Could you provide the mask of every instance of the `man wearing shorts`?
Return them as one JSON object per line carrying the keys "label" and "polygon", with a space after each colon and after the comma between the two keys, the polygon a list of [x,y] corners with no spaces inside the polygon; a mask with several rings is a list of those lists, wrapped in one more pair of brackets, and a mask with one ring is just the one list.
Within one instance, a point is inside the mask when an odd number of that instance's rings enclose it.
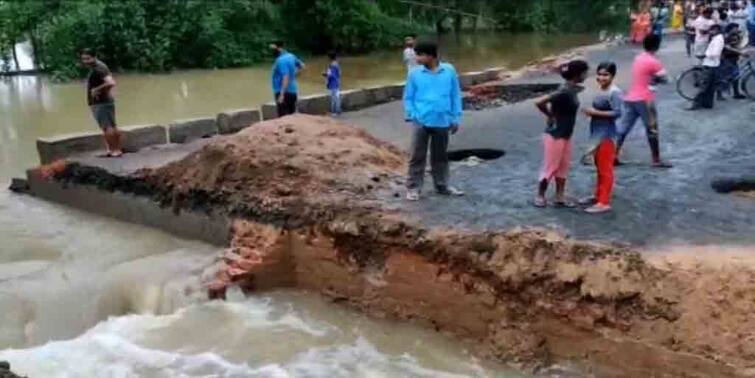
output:
{"label": "man wearing shorts", "polygon": [[116,84],[107,65],[98,59],[93,51],[89,49],[83,49],[80,54],[81,63],[91,69],[87,81],[87,102],[95,119],[103,134],[107,150],[106,157],[120,157],[123,153],[121,145],[121,135],[117,128],[115,116],[115,106],[112,91]]}
{"label": "man wearing shorts", "polygon": [[[620,151],[627,136],[632,130],[638,119],[641,119],[645,127],[648,141],[652,155],[652,167],[657,168],[669,168],[673,165],[661,160],[660,154],[657,112],[655,104],[655,94],[651,88],[652,84],[657,81],[663,82],[667,80],[665,68],[655,55],[660,47],[660,39],[655,35],[649,35],[643,40],[644,51],[635,58],[632,68],[632,78],[630,88],[624,99],[625,112],[621,121],[617,144],[617,157]],[[622,165],[617,158],[616,165]]]}

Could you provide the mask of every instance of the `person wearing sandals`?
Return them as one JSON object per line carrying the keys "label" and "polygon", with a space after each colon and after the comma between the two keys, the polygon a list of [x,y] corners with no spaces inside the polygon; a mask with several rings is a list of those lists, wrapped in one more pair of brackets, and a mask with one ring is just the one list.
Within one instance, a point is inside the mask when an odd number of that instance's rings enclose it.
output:
{"label": "person wearing sandals", "polygon": [[655,102],[656,96],[651,86],[655,84],[668,82],[666,71],[662,63],[655,55],[660,47],[660,39],[655,35],[648,35],[643,42],[644,51],[636,56],[634,60],[631,73],[632,77],[629,90],[624,99],[624,112],[617,140],[616,165],[621,165],[619,158],[620,152],[626,138],[632,130],[638,119],[642,120],[646,130],[647,139],[651,150],[653,168],[672,168],[671,164],[662,160],[660,154],[658,118]]}
{"label": "person wearing sandals", "polygon": [[595,164],[597,168],[597,181],[594,195],[580,201],[581,205],[592,205],[584,210],[589,213],[603,213],[611,210],[611,197],[614,181],[614,164],[616,153],[615,139],[617,135],[616,120],[621,117],[623,102],[621,89],[612,84],[618,68],[614,62],[604,62],[599,64],[596,78],[599,86],[599,90],[594,99],[591,107],[583,109],[584,114],[591,118],[590,127],[591,140],[597,142],[597,146],[593,153]]}
{"label": "person wearing sandals", "polygon": [[589,68],[587,62],[580,60],[574,60],[562,65],[559,69],[565,82],[556,92],[539,98],[536,102],[536,106],[547,118],[547,126],[543,135],[544,160],[534,204],[537,207],[544,207],[548,204],[545,196],[550,182],[555,179],[556,185],[555,206],[572,208],[577,205],[567,199],[565,192],[567,178],[570,166],[572,145],[571,140],[576,122],[576,118],[580,105],[578,97],[578,93],[584,89],[580,84],[584,82]]}

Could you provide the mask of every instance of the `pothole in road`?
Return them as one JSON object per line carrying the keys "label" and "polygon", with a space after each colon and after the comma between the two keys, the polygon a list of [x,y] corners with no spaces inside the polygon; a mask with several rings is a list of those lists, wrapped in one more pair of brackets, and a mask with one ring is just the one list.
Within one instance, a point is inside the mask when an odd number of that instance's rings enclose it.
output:
{"label": "pothole in road", "polygon": [[464,98],[464,110],[480,110],[498,107],[505,105],[524,101],[550,93],[558,89],[559,84],[545,83],[547,84],[489,84],[472,87]]}
{"label": "pothole in road", "polygon": [[712,181],[711,186],[716,192],[724,194],[733,194],[751,198],[755,198],[755,177],[743,177],[739,178],[723,178]]}
{"label": "pothole in road", "polygon": [[496,149],[464,149],[460,150],[452,150],[447,153],[449,160],[455,162],[465,161],[471,159],[487,161],[499,159],[505,155],[505,151]]}

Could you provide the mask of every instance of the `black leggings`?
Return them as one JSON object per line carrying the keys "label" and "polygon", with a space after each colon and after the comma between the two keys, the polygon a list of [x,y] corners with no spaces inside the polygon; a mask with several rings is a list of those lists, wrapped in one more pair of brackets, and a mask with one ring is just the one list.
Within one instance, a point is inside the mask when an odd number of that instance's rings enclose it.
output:
{"label": "black leggings", "polygon": [[277,108],[278,117],[282,117],[287,115],[294,114],[296,111],[297,98],[297,94],[293,93],[288,93],[288,92],[284,94],[284,101],[281,103],[278,102],[279,93],[275,93],[275,100]]}

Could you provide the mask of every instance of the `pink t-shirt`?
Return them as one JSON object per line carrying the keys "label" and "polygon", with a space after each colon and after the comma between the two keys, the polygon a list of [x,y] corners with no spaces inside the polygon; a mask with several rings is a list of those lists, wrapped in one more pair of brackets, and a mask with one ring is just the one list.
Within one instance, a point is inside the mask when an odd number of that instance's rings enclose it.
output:
{"label": "pink t-shirt", "polygon": [[632,68],[632,78],[630,88],[625,97],[625,101],[655,101],[655,94],[650,87],[655,76],[664,71],[663,64],[654,55],[644,51],[635,58]]}

